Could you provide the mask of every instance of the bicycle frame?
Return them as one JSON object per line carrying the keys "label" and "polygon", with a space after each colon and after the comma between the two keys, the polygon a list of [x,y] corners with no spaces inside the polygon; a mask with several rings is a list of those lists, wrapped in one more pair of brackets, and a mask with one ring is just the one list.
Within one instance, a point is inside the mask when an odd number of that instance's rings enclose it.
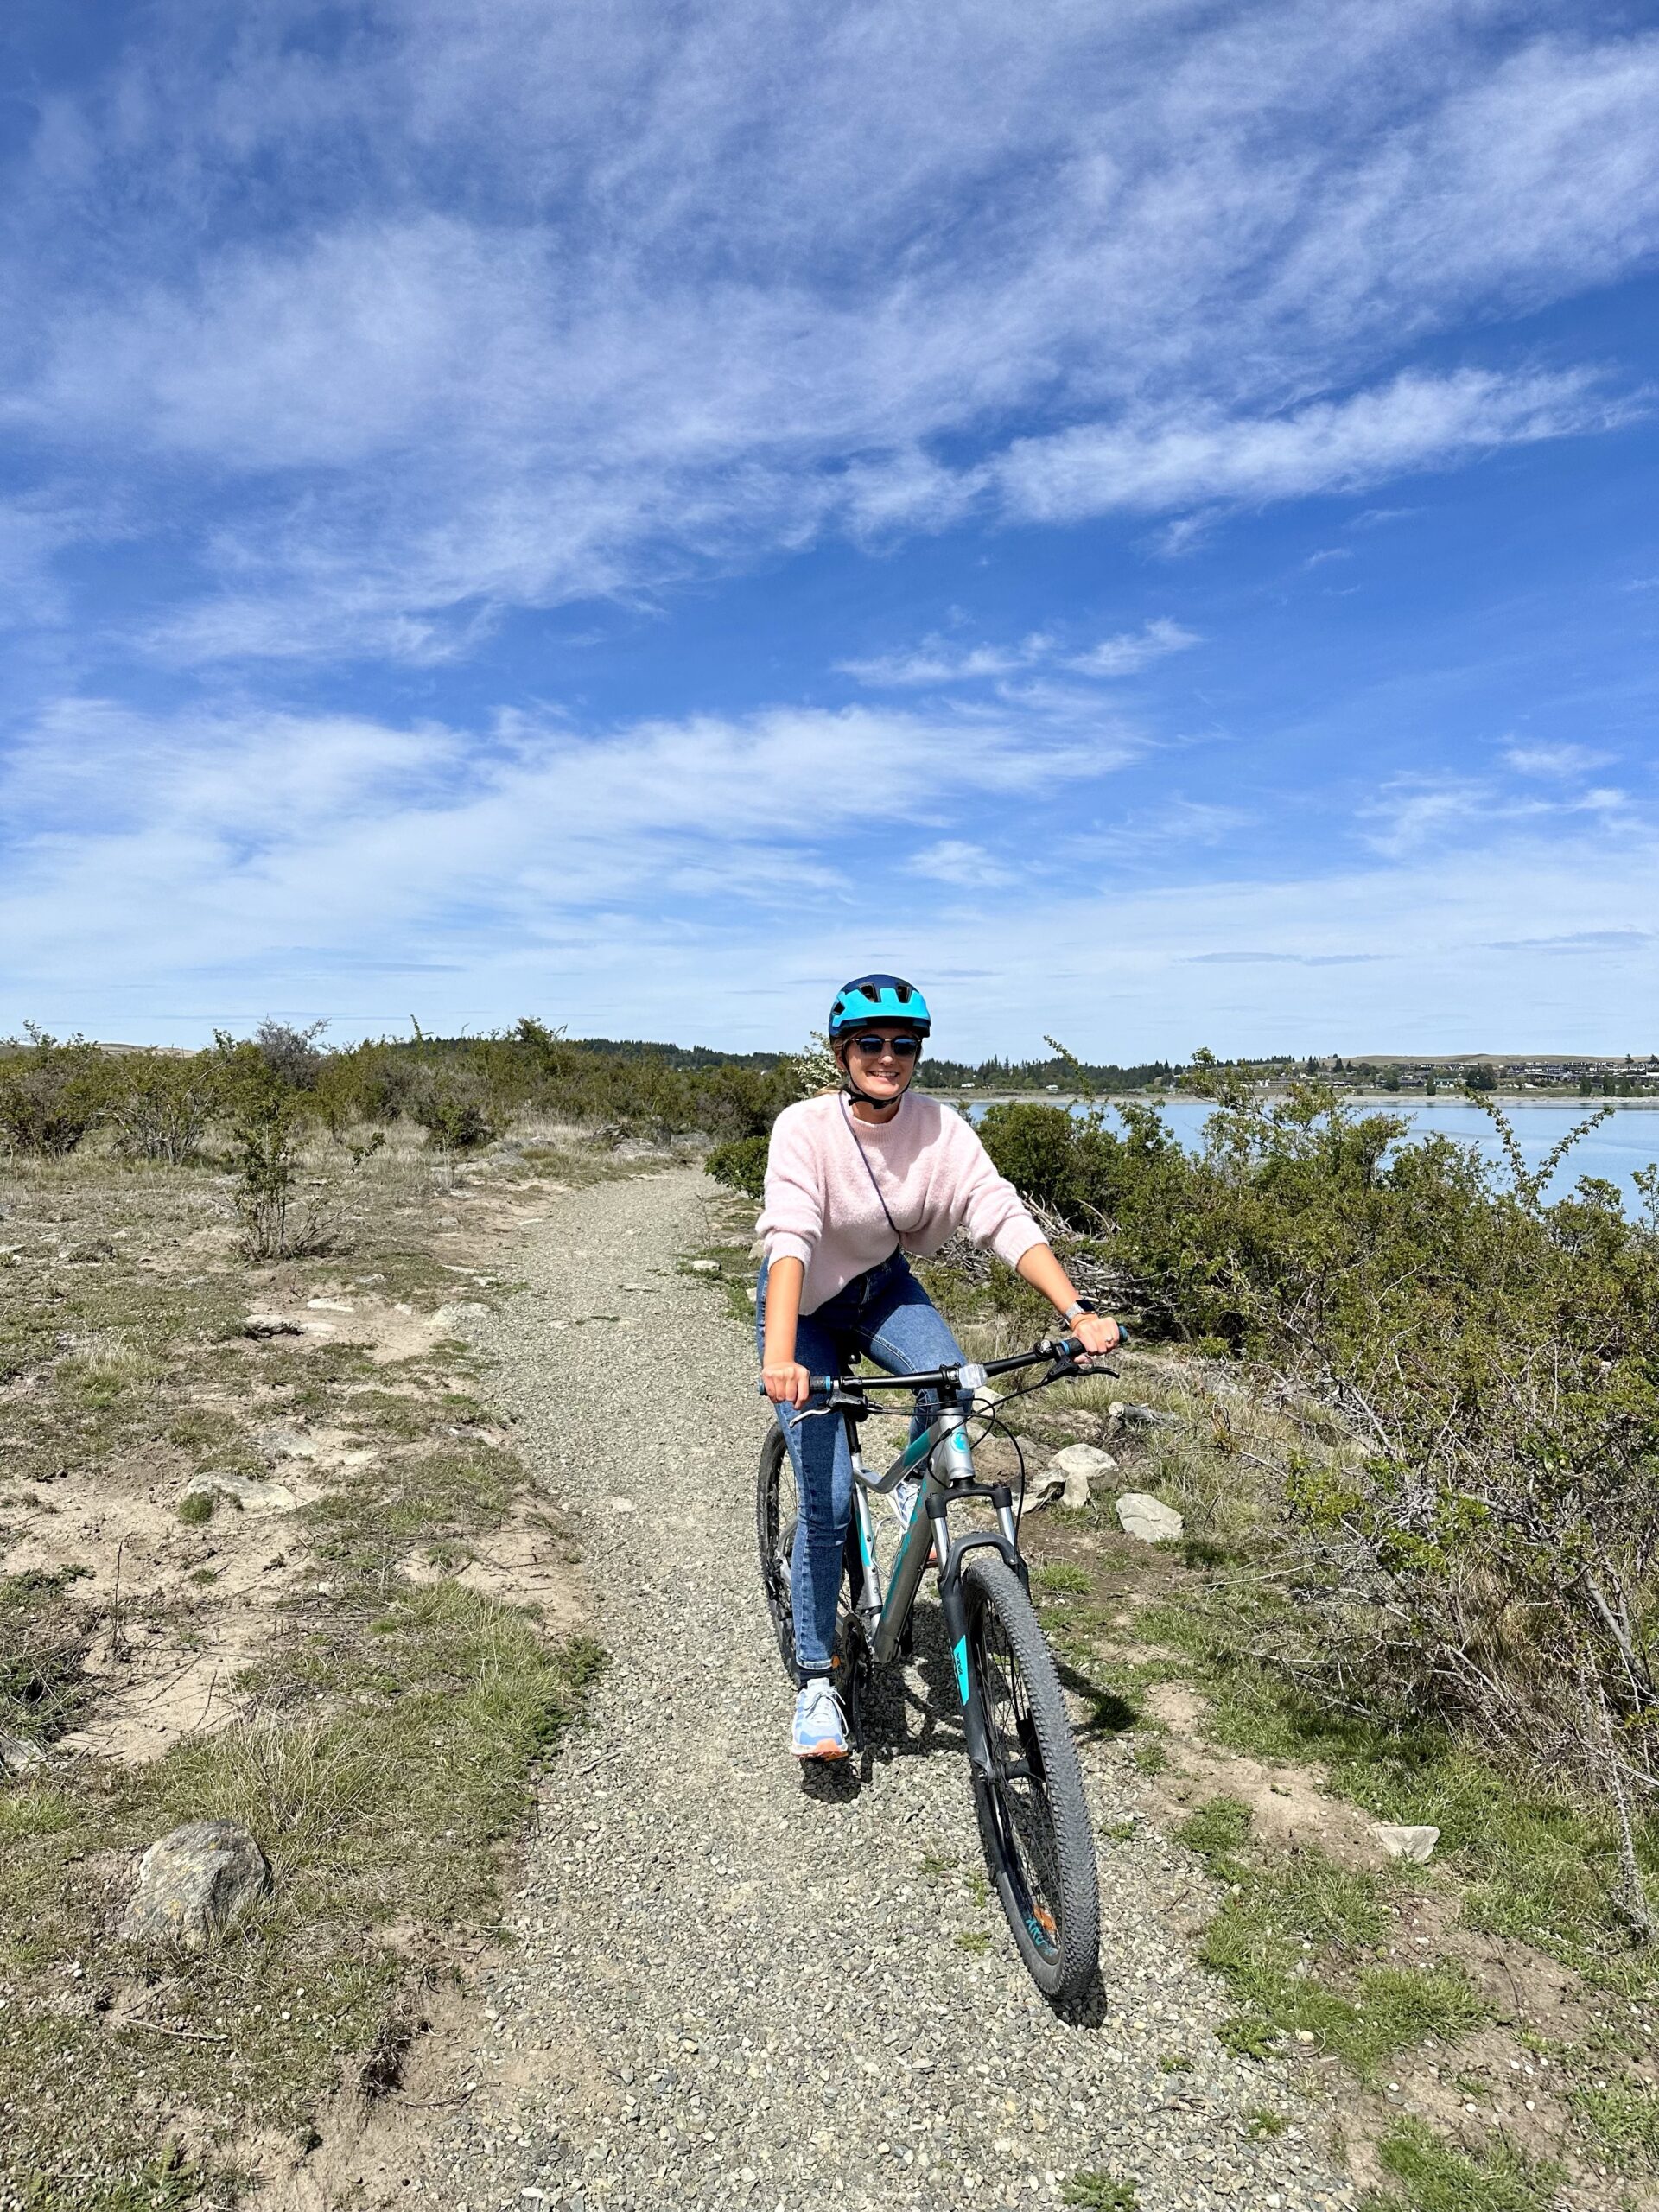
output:
{"label": "bicycle frame", "polygon": [[[1024,1582],[1028,1576],[1019,1550],[1011,1489],[1006,1483],[976,1483],[967,1431],[976,1382],[966,1369],[957,1402],[945,1407],[925,1431],[910,1443],[882,1476],[873,1476],[863,1465],[855,1421],[847,1414],[854,1480],[854,1515],[863,1577],[862,1592],[855,1607],[874,1663],[885,1666],[895,1658],[932,1551],[938,1557],[941,1606],[952,1655],[970,1764],[982,1774],[992,1770],[988,1738],[980,1700],[968,1665],[966,1612],[961,1589],[962,1560],[976,1547],[997,1549]],[[885,1598],[874,1553],[868,1498],[890,1493],[901,1479],[925,1465],[923,1489],[900,1543]],[[954,1538],[948,1529],[950,1503],[982,1497],[993,1507],[998,1527]]]}

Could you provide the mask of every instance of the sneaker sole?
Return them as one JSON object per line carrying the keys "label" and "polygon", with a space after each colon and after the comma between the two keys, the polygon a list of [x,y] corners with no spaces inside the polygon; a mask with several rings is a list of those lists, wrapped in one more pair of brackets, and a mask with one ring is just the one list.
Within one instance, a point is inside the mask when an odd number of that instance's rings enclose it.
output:
{"label": "sneaker sole", "polygon": [[844,1760],[849,1756],[847,1747],[827,1745],[822,1747],[807,1750],[795,1750],[794,1756],[803,1764],[810,1762],[834,1763]]}

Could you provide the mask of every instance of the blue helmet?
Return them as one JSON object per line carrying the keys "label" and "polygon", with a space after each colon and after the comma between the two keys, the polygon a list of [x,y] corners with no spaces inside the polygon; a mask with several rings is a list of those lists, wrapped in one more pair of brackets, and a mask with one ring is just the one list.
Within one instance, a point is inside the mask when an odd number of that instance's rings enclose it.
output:
{"label": "blue helmet", "polygon": [[846,1033],[874,1020],[905,1023],[924,1039],[931,1033],[931,1014],[922,994],[908,982],[888,974],[870,974],[846,983],[837,995],[828,1019],[828,1034],[832,1041]]}

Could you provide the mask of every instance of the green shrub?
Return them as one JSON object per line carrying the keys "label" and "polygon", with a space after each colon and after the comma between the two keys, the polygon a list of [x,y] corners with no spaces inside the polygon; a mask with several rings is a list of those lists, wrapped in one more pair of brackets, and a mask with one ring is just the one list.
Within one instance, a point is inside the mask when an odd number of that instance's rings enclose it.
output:
{"label": "green shrub", "polygon": [[705,1158],[705,1171],[716,1181],[758,1202],[762,1197],[770,1140],[763,1135],[753,1135],[714,1147]]}
{"label": "green shrub", "polygon": [[31,1023],[26,1026],[27,1046],[13,1046],[0,1065],[0,1135],[16,1151],[52,1158],[67,1157],[102,1118],[106,1109],[108,1082],[106,1063],[95,1047],[79,1036],[62,1042]]}
{"label": "green shrub", "polygon": [[175,1166],[182,1166],[199,1157],[207,1132],[226,1102],[223,1058],[213,1052],[182,1057],[133,1052],[113,1064],[108,1080],[108,1116],[118,1150],[127,1157]]}

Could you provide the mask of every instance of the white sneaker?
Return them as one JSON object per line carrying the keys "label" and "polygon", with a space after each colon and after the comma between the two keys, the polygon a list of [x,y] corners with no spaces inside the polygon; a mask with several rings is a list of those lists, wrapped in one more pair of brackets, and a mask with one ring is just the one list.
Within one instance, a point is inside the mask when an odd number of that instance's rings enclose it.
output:
{"label": "white sneaker", "polygon": [[924,1485],[923,1477],[912,1474],[903,1478],[890,1494],[890,1503],[902,1530],[908,1528],[920,1502]]}
{"label": "white sneaker", "polygon": [[840,1700],[829,1681],[820,1677],[811,1680],[799,1691],[793,1720],[792,1749],[797,1758],[833,1761],[847,1758],[849,1751],[846,1716]]}

